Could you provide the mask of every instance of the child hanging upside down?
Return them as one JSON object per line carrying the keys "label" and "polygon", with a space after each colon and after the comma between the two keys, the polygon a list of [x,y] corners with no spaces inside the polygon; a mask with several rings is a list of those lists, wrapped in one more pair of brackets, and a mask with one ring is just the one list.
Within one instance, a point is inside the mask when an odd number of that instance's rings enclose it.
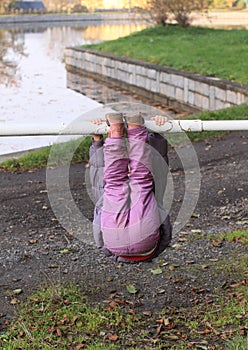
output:
{"label": "child hanging upside down", "polygon": [[[93,193],[96,200],[93,225],[94,237],[98,248],[111,258],[119,262],[136,262],[148,260],[158,256],[170,243],[172,230],[168,213],[162,207],[163,196],[166,184],[167,170],[155,181],[156,171],[164,160],[168,164],[167,153],[167,140],[159,134],[149,134],[144,124],[144,120],[141,114],[125,117],[120,113],[106,114],[106,121],[109,126],[109,133],[105,143],[102,135],[93,135],[90,151],[90,176]],[[160,116],[150,118],[158,125],[163,125],[168,119]],[[93,124],[102,124],[102,119],[94,119]],[[155,190],[159,193],[155,195]]]}

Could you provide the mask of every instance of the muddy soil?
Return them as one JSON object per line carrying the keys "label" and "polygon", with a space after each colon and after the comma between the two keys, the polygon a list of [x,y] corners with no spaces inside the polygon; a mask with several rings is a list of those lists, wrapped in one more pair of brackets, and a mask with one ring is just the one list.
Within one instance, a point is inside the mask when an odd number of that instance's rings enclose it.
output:
{"label": "muddy soil", "polygon": [[[21,289],[22,293],[16,297],[18,301],[23,300],[39,286],[45,283],[74,282],[80,286],[91,302],[101,302],[114,293],[134,300],[140,310],[149,310],[158,311],[167,305],[190,307],[199,296],[192,292],[199,288],[202,297],[213,294],[215,289],[226,283],[234,283],[234,275],[225,273],[212,273],[216,263],[226,260],[230,255],[245,254],[247,247],[241,244],[224,242],[218,245],[213,244],[208,235],[248,227],[248,183],[247,179],[248,157],[248,132],[234,132],[210,141],[202,141],[194,144],[200,164],[201,176],[201,187],[198,202],[193,214],[181,231],[173,235],[171,246],[159,257],[151,262],[132,265],[114,263],[97,251],[91,236],[91,222],[93,213],[93,204],[87,192],[85,184],[86,163],[71,165],[69,174],[72,197],[79,209],[87,219],[78,229],[81,235],[65,229],[56,218],[49,201],[46,185],[46,169],[9,173],[0,173],[1,190],[0,195],[1,210],[0,215],[1,224],[0,229],[0,328],[3,327],[4,321],[14,316],[18,307],[9,291]],[[174,198],[171,214],[173,222],[182,203],[185,187],[183,170],[174,148],[169,149],[170,168],[174,186]],[[134,295],[129,294],[126,287],[129,283],[135,285],[139,291]],[[157,275],[151,272],[162,265],[163,273]],[[58,191],[60,169],[53,169],[54,178],[58,177]]]}

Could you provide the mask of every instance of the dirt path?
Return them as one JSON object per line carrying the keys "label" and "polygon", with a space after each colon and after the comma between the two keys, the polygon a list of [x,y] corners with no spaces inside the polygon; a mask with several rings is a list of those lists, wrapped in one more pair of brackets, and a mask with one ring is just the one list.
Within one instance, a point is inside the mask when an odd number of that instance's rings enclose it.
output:
{"label": "dirt path", "polygon": [[[58,281],[72,281],[81,286],[92,302],[105,300],[112,291],[124,296],[127,292],[126,285],[132,283],[141,291],[133,297],[142,310],[159,310],[166,305],[175,306],[191,306],[196,297],[192,292],[193,288],[201,288],[203,298],[225,283],[231,283],[236,276],[213,272],[215,261],[224,261],[230,256],[247,253],[247,247],[241,244],[223,242],[218,246],[213,245],[207,234],[228,231],[238,228],[248,227],[248,183],[247,178],[248,156],[247,148],[248,142],[248,133],[235,132],[209,142],[201,142],[194,144],[199,159],[202,176],[202,182],[199,200],[193,216],[183,230],[183,234],[174,235],[172,245],[158,258],[151,263],[132,265],[117,265],[100,254],[93,244],[84,243],[71,233],[66,232],[56,219],[50,207],[46,191],[46,170],[15,173],[0,173],[1,186],[0,199],[1,207],[0,218],[1,222],[0,231],[0,328],[4,321],[14,315],[17,305],[12,305],[13,297],[9,291],[19,288],[23,291],[16,299],[22,300],[41,283],[54,283]],[[85,164],[71,165],[70,174],[70,186],[73,197],[78,206],[88,218],[92,219],[93,205],[86,192],[84,181]],[[169,153],[170,163],[175,189],[175,202],[172,208],[176,211],[180,206],[180,197],[184,190],[182,168],[172,148]],[[164,273],[156,275],[151,272],[161,264]],[[87,225],[82,230],[89,230]]]}

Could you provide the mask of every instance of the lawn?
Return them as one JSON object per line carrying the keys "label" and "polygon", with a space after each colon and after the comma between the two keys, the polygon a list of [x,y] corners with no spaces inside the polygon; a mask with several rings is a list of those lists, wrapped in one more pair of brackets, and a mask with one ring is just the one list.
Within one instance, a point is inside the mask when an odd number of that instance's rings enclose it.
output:
{"label": "lawn", "polygon": [[160,26],[148,28],[125,37],[116,40],[104,42],[96,45],[87,45],[85,47],[132,58],[160,65],[168,66],[190,72],[199,73],[208,76],[212,76],[235,81],[248,85],[248,33],[246,29],[234,29],[230,30],[195,27],[191,27],[186,29],[175,25],[170,25],[165,27]]}

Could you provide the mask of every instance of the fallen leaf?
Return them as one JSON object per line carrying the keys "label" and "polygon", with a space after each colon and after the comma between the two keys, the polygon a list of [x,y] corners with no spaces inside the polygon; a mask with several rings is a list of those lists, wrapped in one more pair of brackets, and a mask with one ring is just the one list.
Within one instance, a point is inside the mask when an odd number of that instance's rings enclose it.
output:
{"label": "fallen leaf", "polygon": [[16,295],[18,295],[22,293],[22,289],[18,288],[20,289],[17,289],[13,290],[13,294]]}
{"label": "fallen leaf", "polygon": [[59,337],[63,336],[62,335],[62,333],[60,329],[58,328],[56,328],[56,332]]}
{"label": "fallen leaf", "polygon": [[158,269],[151,270],[151,273],[155,275],[161,274],[163,272],[161,268],[156,268]]}
{"label": "fallen leaf", "polygon": [[163,322],[165,326],[168,326],[170,323],[169,319],[164,318],[164,321]]}
{"label": "fallen leaf", "polygon": [[164,289],[159,289],[157,292],[157,294],[163,294],[167,291]]}
{"label": "fallen leaf", "polygon": [[218,178],[222,177],[223,176],[219,173],[215,173],[215,177]]}
{"label": "fallen leaf", "polygon": [[156,333],[155,337],[159,335],[161,332],[163,328],[163,324],[162,323],[157,327],[156,332]]}
{"label": "fallen leaf", "polygon": [[184,281],[184,280],[179,278],[174,280],[173,279],[173,283],[176,283],[174,284],[179,283],[183,283]]}
{"label": "fallen leaf", "polygon": [[182,246],[179,244],[176,244],[172,245],[172,248],[176,250],[178,250],[182,249]]}
{"label": "fallen leaf", "polygon": [[58,252],[62,254],[67,254],[71,252],[69,248],[65,248],[63,249],[62,249]]}
{"label": "fallen leaf", "polygon": [[128,284],[126,287],[128,292],[131,294],[136,294],[138,291],[138,289],[133,285],[132,284]]}
{"label": "fallen leaf", "polygon": [[15,305],[21,302],[16,298],[13,298],[10,302],[11,305]]}
{"label": "fallen leaf", "polygon": [[231,218],[231,216],[229,215],[228,215],[221,216],[221,219],[224,220],[230,220]]}
{"label": "fallen leaf", "polygon": [[109,340],[113,341],[117,341],[119,337],[118,336],[117,334],[108,334],[107,336]]}
{"label": "fallen leaf", "polygon": [[32,244],[36,244],[37,243],[37,239],[33,239],[28,241],[30,242],[28,243]]}
{"label": "fallen leaf", "polygon": [[179,337],[175,335],[169,335],[165,337],[170,340],[175,341],[179,339]]}
{"label": "fallen leaf", "polygon": [[226,189],[224,187],[223,189],[218,191],[217,194],[219,195],[223,194],[223,193]]}
{"label": "fallen leaf", "polygon": [[152,312],[150,311],[144,311],[143,313],[144,315],[149,317],[152,316]]}
{"label": "fallen leaf", "polygon": [[214,240],[211,242],[212,246],[217,247],[221,247],[222,245],[222,241],[216,241]]}
{"label": "fallen leaf", "polygon": [[194,233],[200,234],[202,231],[203,230],[197,229],[192,229],[191,232]]}
{"label": "fallen leaf", "polygon": [[190,233],[186,231],[182,231],[178,234],[183,235],[188,235]]}
{"label": "fallen leaf", "polygon": [[77,350],[84,348],[86,348],[86,344],[79,344],[74,348]]}
{"label": "fallen leaf", "polygon": [[118,304],[114,301],[110,301],[108,304],[111,309],[117,308],[118,306]]}
{"label": "fallen leaf", "polygon": [[189,240],[186,238],[180,237],[182,238],[178,238],[178,242],[185,242]]}

